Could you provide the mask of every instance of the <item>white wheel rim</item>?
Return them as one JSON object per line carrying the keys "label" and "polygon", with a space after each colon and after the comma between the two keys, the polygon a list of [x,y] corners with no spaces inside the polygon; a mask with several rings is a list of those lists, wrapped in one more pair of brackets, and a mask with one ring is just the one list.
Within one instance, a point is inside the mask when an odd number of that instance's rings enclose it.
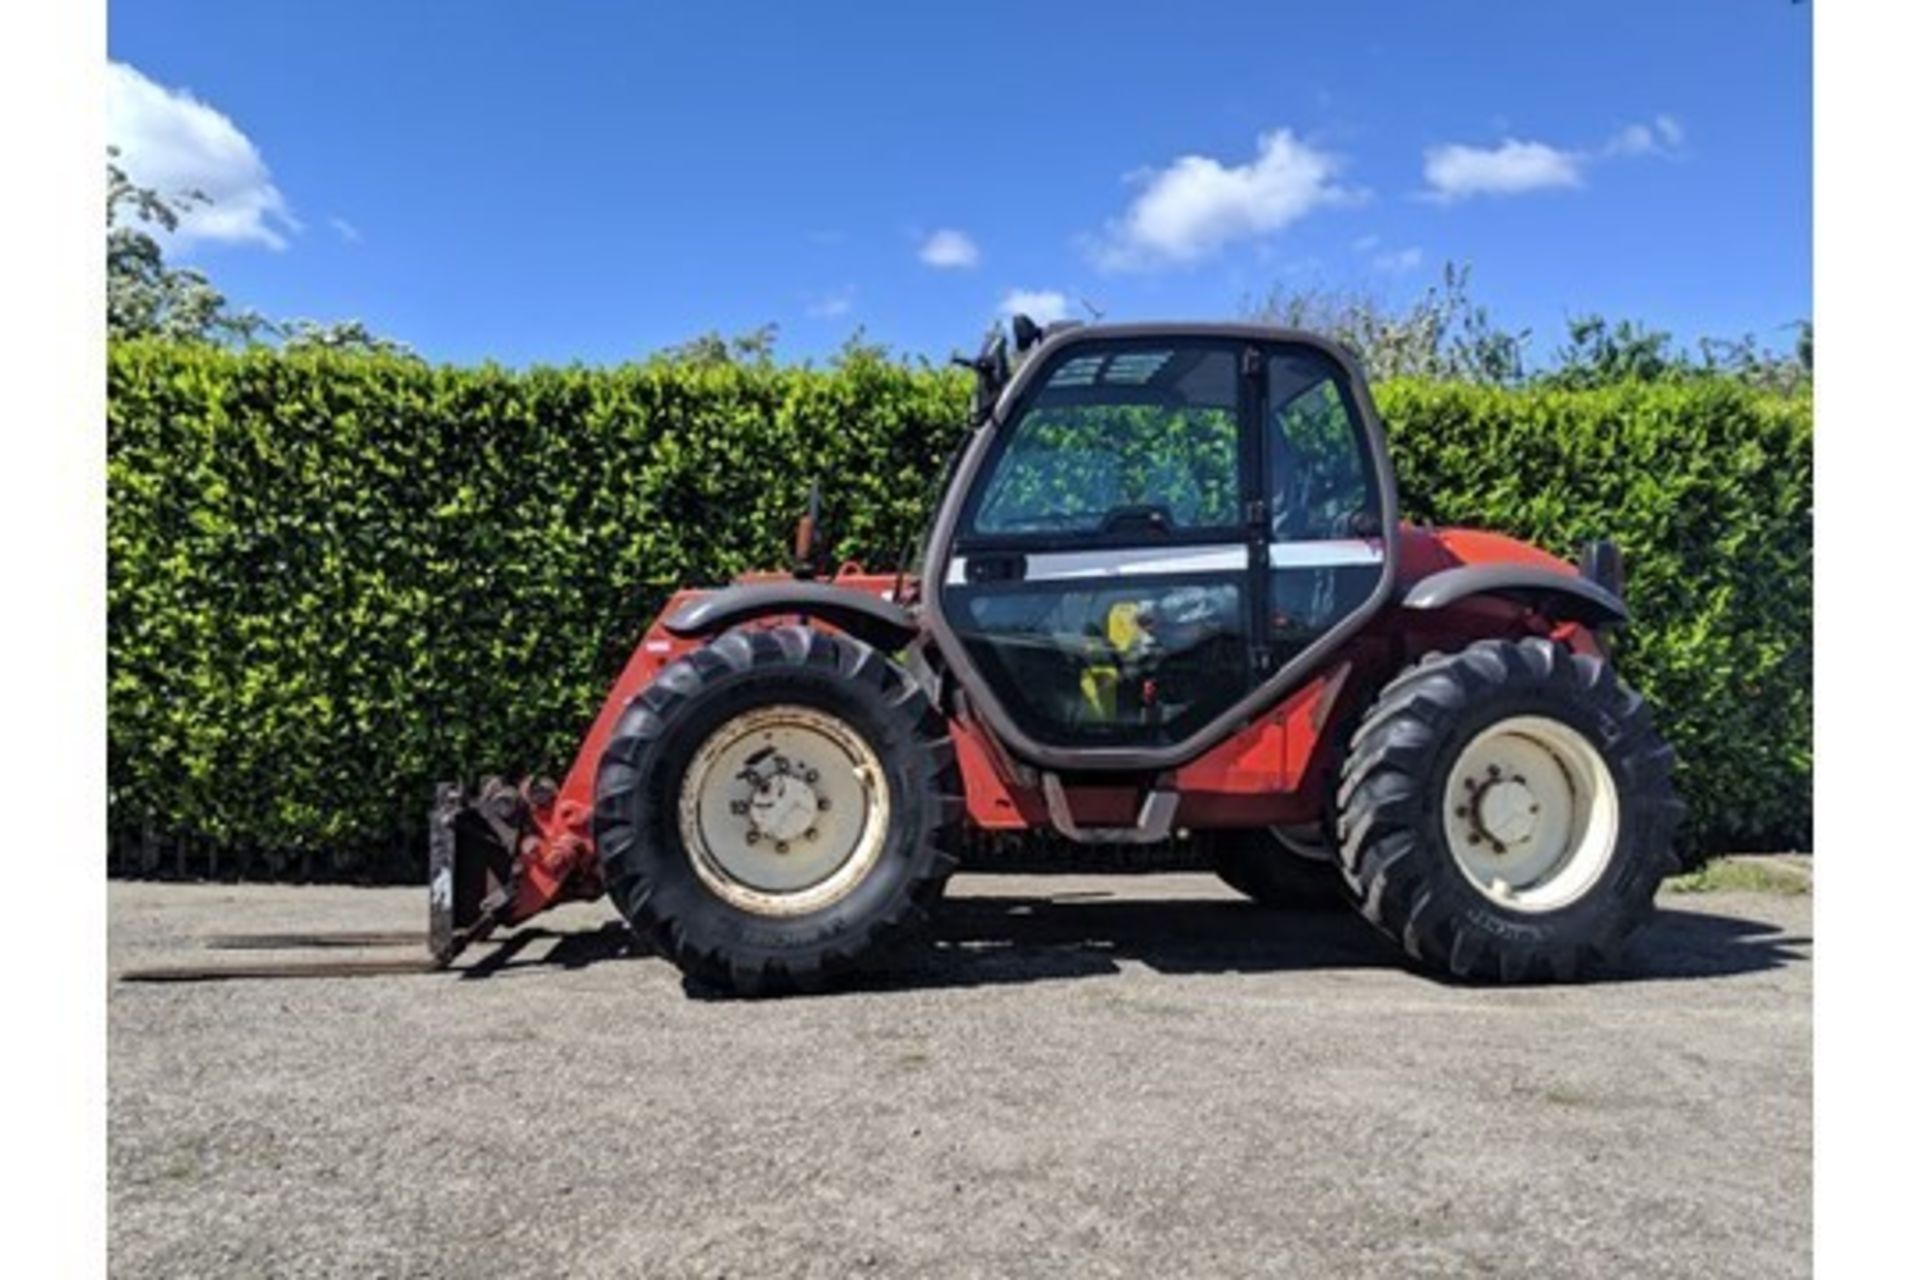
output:
{"label": "white wheel rim", "polygon": [[1443,820],[1446,840],[1454,860],[1479,892],[1502,907],[1523,912],[1549,912],[1574,903],[1593,887],[1613,857],[1620,826],[1618,790],[1611,771],[1587,736],[1564,722],[1541,716],[1516,716],[1494,723],[1467,743],[1448,773]]}
{"label": "white wheel rim", "polygon": [[679,829],[697,875],[719,898],[754,914],[788,916],[817,910],[842,898],[860,883],[878,860],[891,813],[889,789],[880,760],[862,736],[838,717],[809,707],[776,704],[746,712],[715,729],[697,751],[683,779],[679,802]]}

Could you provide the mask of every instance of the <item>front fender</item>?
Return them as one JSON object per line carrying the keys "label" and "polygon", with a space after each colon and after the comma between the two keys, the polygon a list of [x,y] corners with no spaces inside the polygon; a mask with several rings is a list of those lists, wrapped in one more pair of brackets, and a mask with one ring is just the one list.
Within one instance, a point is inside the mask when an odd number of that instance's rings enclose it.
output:
{"label": "front fender", "polygon": [[918,636],[920,628],[914,617],[895,603],[872,593],[822,583],[797,580],[788,582],[754,583],[727,587],[686,604],[672,614],[663,624],[668,633],[684,638],[707,636],[758,618],[799,614],[815,617],[888,653],[903,648]]}
{"label": "front fender", "polygon": [[1456,567],[1433,573],[1408,586],[1401,600],[1401,607],[1414,610],[1440,610],[1473,596],[1485,595],[1517,600],[1557,618],[1574,621],[1594,629],[1625,624],[1630,619],[1625,603],[1614,593],[1583,576],[1530,564],[1484,563]]}

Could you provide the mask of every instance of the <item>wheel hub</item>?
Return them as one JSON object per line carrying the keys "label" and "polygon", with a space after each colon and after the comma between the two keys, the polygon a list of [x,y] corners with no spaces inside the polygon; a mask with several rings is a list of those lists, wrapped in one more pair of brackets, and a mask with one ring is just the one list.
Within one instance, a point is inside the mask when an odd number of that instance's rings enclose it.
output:
{"label": "wheel hub", "polygon": [[782,844],[804,838],[818,836],[814,824],[819,811],[819,797],[811,786],[800,777],[790,773],[776,773],[770,777],[758,780],[748,804],[747,817],[752,829],[762,837]]}
{"label": "wheel hub", "polygon": [[1504,846],[1523,843],[1530,840],[1536,828],[1539,805],[1523,778],[1493,780],[1471,792],[1472,819],[1475,829],[1494,845],[1497,853]]}

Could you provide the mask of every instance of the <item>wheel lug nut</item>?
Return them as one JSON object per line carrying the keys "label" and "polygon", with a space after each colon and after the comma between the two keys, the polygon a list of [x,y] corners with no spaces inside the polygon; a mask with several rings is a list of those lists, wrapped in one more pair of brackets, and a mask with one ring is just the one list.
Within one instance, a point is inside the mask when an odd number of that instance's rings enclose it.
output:
{"label": "wheel lug nut", "polygon": [[819,773],[817,769],[808,768],[804,774],[804,779],[807,783],[812,784],[818,782],[819,778]]}
{"label": "wheel lug nut", "polygon": [[829,810],[831,806],[831,802],[829,798],[825,796],[820,796],[817,801],[818,809],[823,812]]}
{"label": "wheel lug nut", "polygon": [[749,830],[745,835],[745,842],[751,845],[757,843],[760,839],[760,833],[756,830]]}
{"label": "wheel lug nut", "polygon": [[1467,837],[1468,843],[1473,845],[1477,845],[1481,843],[1481,837],[1476,833],[1469,833]]}
{"label": "wheel lug nut", "polygon": [[777,841],[775,847],[776,853],[785,854],[789,847],[786,841]]}
{"label": "wheel lug nut", "polygon": [[744,800],[735,800],[730,803],[730,812],[737,816],[745,816],[749,811],[749,803]]}
{"label": "wheel lug nut", "polygon": [[1457,806],[1454,812],[1456,817],[1465,818],[1469,816],[1469,809],[1465,806]]}
{"label": "wheel lug nut", "polygon": [[804,838],[811,841],[817,838],[818,834],[817,829],[809,827],[804,833]]}
{"label": "wheel lug nut", "polygon": [[1498,778],[1501,774],[1500,766],[1491,764],[1487,766],[1487,773],[1489,777]]}

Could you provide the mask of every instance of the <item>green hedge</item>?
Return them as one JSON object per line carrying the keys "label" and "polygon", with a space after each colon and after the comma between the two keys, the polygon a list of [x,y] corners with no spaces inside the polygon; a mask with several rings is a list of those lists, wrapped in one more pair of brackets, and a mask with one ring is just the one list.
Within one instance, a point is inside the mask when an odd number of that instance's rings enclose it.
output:
{"label": "green hedge", "polygon": [[[967,378],[860,359],[833,370],[654,364],[607,369],[454,369],[389,357],[227,351],[140,342],[114,345],[109,354],[109,824],[115,833],[156,831],[240,849],[310,857],[344,874],[417,858],[434,779],[563,769],[611,677],[673,583],[721,581],[747,568],[779,565],[809,478],[820,477],[834,554],[891,566],[922,523],[934,469],[961,433]],[[1810,414],[1808,404],[1704,383],[1557,393],[1398,384],[1380,389],[1414,516],[1502,527],[1566,553],[1595,533],[1613,533],[1627,548],[1638,620],[1622,656],[1631,676],[1657,701],[1684,760],[1695,842],[1704,847],[1805,845],[1810,821]]]}

